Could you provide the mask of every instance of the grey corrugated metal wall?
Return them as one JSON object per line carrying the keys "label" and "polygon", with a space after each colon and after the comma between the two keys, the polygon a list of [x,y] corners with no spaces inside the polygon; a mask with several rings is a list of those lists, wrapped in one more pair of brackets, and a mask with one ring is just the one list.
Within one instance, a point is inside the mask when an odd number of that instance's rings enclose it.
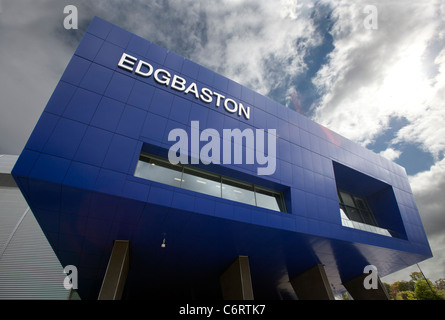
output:
{"label": "grey corrugated metal wall", "polygon": [[70,291],[65,289],[63,285],[64,277],[63,268],[54,253],[35,218],[14,182],[10,173],[17,157],[15,156],[0,155],[0,299],[69,299]]}

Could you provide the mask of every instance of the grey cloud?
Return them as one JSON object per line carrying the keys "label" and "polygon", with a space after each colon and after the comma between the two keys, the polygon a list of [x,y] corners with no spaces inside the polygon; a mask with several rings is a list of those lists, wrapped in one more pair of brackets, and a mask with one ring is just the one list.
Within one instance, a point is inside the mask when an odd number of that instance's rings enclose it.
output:
{"label": "grey cloud", "polygon": [[[332,31],[335,41],[336,48],[329,56],[330,60],[319,73],[314,82],[323,93],[322,97],[315,106],[317,113],[316,119],[335,129],[347,127],[351,111],[344,106],[351,101],[357,101],[366,94],[373,94],[383,84],[391,69],[405,53],[404,49],[415,41],[422,41],[423,33],[436,23],[435,19],[431,19],[432,5],[411,1],[401,3],[380,1],[375,3],[378,10],[378,30],[366,30],[363,24],[366,15],[362,10],[368,3],[364,1],[351,3],[343,1],[337,2],[331,2],[333,9],[333,16],[338,19]],[[379,106],[385,108],[387,112],[371,119],[365,119],[369,126],[362,125],[362,129],[369,129],[373,131],[347,131],[358,141],[367,143],[387,127],[389,118],[396,113],[401,111],[390,109],[394,106]],[[366,105],[357,105],[353,113],[360,116],[361,110],[370,110],[373,97],[370,95]],[[428,36],[433,36],[433,32],[429,32]]]}
{"label": "grey cloud", "polygon": [[0,125],[0,153],[19,154],[44,107],[60,76],[69,61],[70,51],[56,35],[55,29],[62,28],[63,14],[63,8],[54,1],[4,1],[0,15],[0,68],[2,75],[0,79],[0,106],[1,110]]}
{"label": "grey cloud", "polygon": [[[0,69],[2,73],[0,80],[0,106],[1,110],[0,125],[0,153],[19,154],[23,148],[29,136],[60,77],[89,23],[94,15],[100,16],[127,29],[183,55],[190,56],[196,46],[206,39],[202,13],[197,9],[195,18],[190,18],[196,12],[177,7],[174,11],[167,12],[161,7],[167,2],[159,1],[154,2],[136,1],[132,2],[110,1],[7,0],[3,0],[0,16]],[[67,30],[63,28],[64,6],[72,3],[78,8],[79,30]],[[190,12],[187,16],[184,12]]]}
{"label": "grey cloud", "polygon": [[[283,9],[279,2],[237,1],[179,1],[157,0],[153,1],[81,0],[3,0],[1,19],[0,47],[2,76],[0,80],[0,91],[2,116],[0,120],[0,153],[19,154],[56,84],[93,16],[97,15],[134,33],[252,88],[265,94],[278,85],[288,86],[289,74],[294,75],[304,69],[303,57],[306,53],[305,48],[317,41],[309,17],[310,5],[298,4],[307,11],[296,20],[292,16],[297,10],[290,5]],[[79,30],[64,30],[63,25],[63,8],[70,3],[78,8]],[[302,38],[298,45],[296,40]]]}
{"label": "grey cloud", "polygon": [[445,159],[438,162],[428,171],[420,173],[410,178],[410,183],[412,186],[414,196],[424,224],[425,228],[429,236],[444,234],[445,218],[445,199],[443,196],[443,192],[445,189]]}

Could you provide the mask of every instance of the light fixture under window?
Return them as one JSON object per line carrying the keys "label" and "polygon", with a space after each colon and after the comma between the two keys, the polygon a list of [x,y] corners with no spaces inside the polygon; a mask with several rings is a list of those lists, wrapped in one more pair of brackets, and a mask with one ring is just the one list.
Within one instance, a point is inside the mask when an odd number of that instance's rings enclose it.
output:
{"label": "light fixture under window", "polygon": [[161,248],[165,248],[166,246],[165,242],[166,242],[165,236],[165,232],[163,235],[163,240],[161,246]]}

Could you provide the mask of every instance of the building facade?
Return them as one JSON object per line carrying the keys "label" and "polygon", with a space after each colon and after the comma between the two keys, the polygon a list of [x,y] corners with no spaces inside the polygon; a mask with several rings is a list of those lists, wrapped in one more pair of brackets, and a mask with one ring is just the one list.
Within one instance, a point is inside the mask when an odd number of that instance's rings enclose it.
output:
{"label": "building facade", "polygon": [[0,300],[10,300],[39,299],[64,300],[70,298],[71,291],[64,288],[63,283],[65,276],[61,265],[39,225],[11,175],[11,171],[18,157],[10,155],[0,155]]}
{"label": "building facade", "polygon": [[[53,93],[12,172],[15,179],[61,264],[76,266],[78,273],[78,293],[82,299],[97,299],[103,291],[120,239],[128,245],[121,261],[125,261],[125,280],[119,286],[123,299],[238,298],[232,291],[239,286],[246,295],[239,298],[278,299],[332,298],[333,294],[346,290],[372,295],[373,290],[363,291],[362,285],[351,284],[362,278],[365,266],[374,265],[381,277],[433,256],[408,182],[403,168],[289,109],[231,80],[97,17],[92,21]],[[316,292],[320,288],[320,295],[312,296],[306,291]]]}

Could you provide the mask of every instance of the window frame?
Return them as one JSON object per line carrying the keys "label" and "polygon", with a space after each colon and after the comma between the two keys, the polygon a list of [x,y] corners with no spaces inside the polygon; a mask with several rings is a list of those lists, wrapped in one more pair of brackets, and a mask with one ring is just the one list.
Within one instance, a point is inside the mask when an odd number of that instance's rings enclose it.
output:
{"label": "window frame", "polygon": [[[212,194],[198,191],[193,189],[187,188],[183,186],[184,178],[184,174],[191,175],[195,177],[200,177],[209,180],[218,181],[220,189],[219,198],[265,209],[283,213],[287,213],[283,192],[277,191],[269,188],[216,173],[189,165],[183,164],[171,164],[167,159],[154,155],[142,152],[139,157],[138,162],[152,163],[151,160],[156,164],[157,161],[165,168],[181,172],[181,180],[178,186],[167,184],[174,187],[178,187],[183,189],[213,197],[218,197]],[[231,185],[231,183],[237,188],[247,190],[253,192],[254,198],[254,204],[235,200],[223,196],[223,184]],[[257,193],[261,193],[275,198],[279,210],[274,210],[269,207],[259,206],[257,199]],[[143,179],[166,184],[163,182],[149,179],[143,176],[136,175],[138,165],[137,165],[133,176]]]}
{"label": "window frame", "polygon": [[[365,197],[356,195],[352,193],[348,192],[344,190],[338,189],[337,192],[339,201],[339,205],[349,220],[372,226],[379,227],[379,225],[376,220],[374,215],[369,206]],[[360,221],[351,218],[348,213],[350,209],[356,210],[359,217]],[[354,206],[353,207],[346,203],[342,197],[342,193],[348,195],[352,200]],[[361,208],[358,204],[359,200],[364,204],[364,208]],[[366,219],[363,213],[367,213],[371,223],[368,223],[369,219]]]}

